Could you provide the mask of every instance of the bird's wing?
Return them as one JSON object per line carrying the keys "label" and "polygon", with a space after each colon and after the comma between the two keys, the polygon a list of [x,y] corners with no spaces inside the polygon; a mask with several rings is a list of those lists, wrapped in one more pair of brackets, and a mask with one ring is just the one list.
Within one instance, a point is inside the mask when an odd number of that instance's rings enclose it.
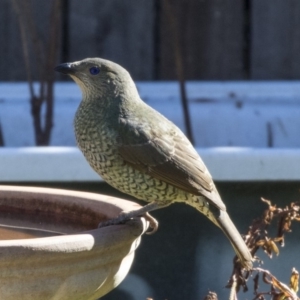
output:
{"label": "bird's wing", "polygon": [[121,124],[118,148],[120,156],[129,164],[134,168],[139,170],[189,193],[197,195],[204,195],[220,209],[224,209],[225,207],[214,186],[212,178],[203,162],[196,151],[185,136],[173,125],[167,126],[158,126],[146,127],[145,125],[139,126],[124,120]]}

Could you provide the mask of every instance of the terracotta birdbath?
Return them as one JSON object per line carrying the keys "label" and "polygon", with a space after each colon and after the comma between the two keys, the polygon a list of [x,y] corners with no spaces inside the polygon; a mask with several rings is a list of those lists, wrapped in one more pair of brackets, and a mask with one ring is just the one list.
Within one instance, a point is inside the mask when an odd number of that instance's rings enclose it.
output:
{"label": "terracotta birdbath", "polygon": [[52,189],[30,187],[0,186],[0,299],[7,300],[21,299],[26,300],[71,300],[94,300],[106,294],[114,288],[125,278],[134,259],[134,252],[141,240],[141,236],[147,229],[147,224],[143,218],[136,218],[123,225],[115,225],[97,229],[97,223],[118,216],[120,212],[140,208],[140,206],[132,202],[98,194]]}

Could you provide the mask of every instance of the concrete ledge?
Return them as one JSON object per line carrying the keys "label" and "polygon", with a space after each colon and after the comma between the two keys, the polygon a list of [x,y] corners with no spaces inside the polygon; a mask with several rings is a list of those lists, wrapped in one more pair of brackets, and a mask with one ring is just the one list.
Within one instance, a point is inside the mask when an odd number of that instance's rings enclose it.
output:
{"label": "concrete ledge", "polygon": [[[0,182],[62,182],[73,182],[96,181],[102,180],[90,167],[81,153],[76,147],[23,147],[19,148],[0,148]],[[223,148],[198,148],[199,153],[209,169],[215,181],[295,181],[300,180],[300,149],[291,149],[243,148],[225,147]]]}
{"label": "concrete ledge", "polygon": [[278,148],[274,149],[264,148],[237,148],[221,147],[219,148],[214,148],[198,149],[198,151],[213,176],[214,180],[223,181],[295,181],[300,180],[300,149],[294,149]]}
{"label": "concrete ledge", "polygon": [[99,181],[100,179],[98,175],[92,170],[79,150],[75,147],[21,147],[19,148],[4,148],[0,149],[0,163],[1,167],[0,172],[0,182],[22,182],[41,181],[58,182],[63,181],[67,182],[92,181]]}

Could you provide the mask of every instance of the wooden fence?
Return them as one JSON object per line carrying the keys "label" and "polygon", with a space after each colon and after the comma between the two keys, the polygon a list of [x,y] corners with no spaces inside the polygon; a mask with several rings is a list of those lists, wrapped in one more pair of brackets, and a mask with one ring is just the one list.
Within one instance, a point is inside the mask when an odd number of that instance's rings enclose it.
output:
{"label": "wooden fence", "polygon": [[[63,21],[60,55],[57,62],[78,60],[87,57],[99,56],[113,60],[125,66],[131,73],[135,80],[167,80],[176,78],[176,57],[182,59],[186,78],[204,80],[279,79],[300,79],[300,0],[84,0],[61,0]],[[0,81],[14,81],[26,79],[19,29],[15,13],[12,8],[11,0],[0,0]],[[47,23],[49,19],[49,0],[26,0],[32,3],[34,18],[38,25],[41,38],[47,38]]]}

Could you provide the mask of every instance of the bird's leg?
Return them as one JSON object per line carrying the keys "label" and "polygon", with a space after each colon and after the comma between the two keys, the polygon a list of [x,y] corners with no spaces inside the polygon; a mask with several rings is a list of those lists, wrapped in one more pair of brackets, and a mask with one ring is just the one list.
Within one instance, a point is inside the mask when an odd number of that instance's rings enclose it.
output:
{"label": "bird's leg", "polygon": [[128,212],[122,212],[117,218],[113,219],[103,222],[99,223],[98,228],[107,226],[121,224],[127,221],[132,218],[142,216],[148,221],[152,230],[146,233],[148,234],[152,234],[156,232],[158,228],[158,221],[153,217],[149,214],[149,212],[169,205],[169,203],[167,204],[161,204],[154,202],[152,202],[137,210],[135,210]]}

